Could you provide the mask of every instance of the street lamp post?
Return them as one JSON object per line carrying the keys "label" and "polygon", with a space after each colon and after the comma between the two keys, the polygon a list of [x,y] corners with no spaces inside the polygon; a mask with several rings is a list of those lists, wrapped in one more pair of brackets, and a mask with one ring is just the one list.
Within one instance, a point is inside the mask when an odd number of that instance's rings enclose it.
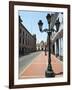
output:
{"label": "street lamp post", "polygon": [[[48,57],[48,66],[46,71],[45,72],[45,76],[48,77],[55,77],[55,73],[53,71],[51,63],[51,43],[50,38],[52,31],[57,31],[53,29],[50,29],[51,18],[51,15],[49,14],[47,14],[46,18],[48,22],[49,28],[49,29],[46,29],[42,30],[43,23],[42,20],[38,20],[40,21],[38,23],[40,32],[47,32],[48,37],[49,41],[49,45],[48,46],[49,50]],[[56,21],[56,25],[55,23],[57,29],[58,28],[59,29],[58,25],[59,26],[58,24],[60,23],[58,21],[60,20]]]}

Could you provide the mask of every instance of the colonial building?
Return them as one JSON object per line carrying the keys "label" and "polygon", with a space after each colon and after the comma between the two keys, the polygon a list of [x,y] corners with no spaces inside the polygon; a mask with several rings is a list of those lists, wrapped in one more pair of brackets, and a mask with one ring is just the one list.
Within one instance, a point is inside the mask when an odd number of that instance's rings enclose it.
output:
{"label": "colonial building", "polygon": [[39,51],[44,51],[47,45],[47,43],[43,41],[41,41],[41,42],[36,44],[36,50]]}
{"label": "colonial building", "polygon": [[[52,31],[51,42],[51,47],[52,53],[56,55],[58,57],[59,57],[60,60],[64,59],[63,58],[63,14],[61,13],[59,13],[55,21],[55,23],[58,22],[60,23],[59,28],[56,33],[55,31],[53,33]],[[54,24],[54,28],[56,31],[56,28]]]}
{"label": "colonial building", "polygon": [[19,56],[20,56],[33,52],[37,51],[36,50],[36,35],[31,35],[31,34],[22,23],[22,21],[19,15]]}

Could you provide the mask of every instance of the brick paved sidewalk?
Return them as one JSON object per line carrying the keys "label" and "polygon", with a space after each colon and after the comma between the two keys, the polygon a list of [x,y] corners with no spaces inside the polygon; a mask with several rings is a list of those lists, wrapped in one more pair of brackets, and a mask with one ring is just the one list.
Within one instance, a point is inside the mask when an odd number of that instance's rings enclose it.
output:
{"label": "brick paved sidewalk", "polygon": [[[48,53],[46,57],[44,52],[40,52],[42,53],[40,54],[33,60],[31,64],[30,64],[21,72],[19,77],[20,79],[31,78],[44,78],[45,76],[45,70],[47,69],[48,63]],[[61,61],[58,59],[53,55],[51,55],[51,59],[52,61],[51,62],[53,70],[57,75],[55,76],[62,76],[60,75],[58,74],[62,74],[63,70],[63,65],[62,61]]]}

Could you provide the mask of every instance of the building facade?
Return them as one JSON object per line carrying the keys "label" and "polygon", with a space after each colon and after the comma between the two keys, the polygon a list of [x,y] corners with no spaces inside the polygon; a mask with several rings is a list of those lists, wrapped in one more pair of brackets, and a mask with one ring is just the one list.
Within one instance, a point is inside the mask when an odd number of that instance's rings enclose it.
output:
{"label": "building facade", "polygon": [[41,41],[41,42],[36,44],[36,50],[39,51],[45,51],[46,46],[47,48],[47,43],[43,41]]}
{"label": "building facade", "polygon": [[36,35],[31,35],[31,34],[22,23],[22,21],[19,15],[19,56],[25,55],[29,53],[37,51],[36,50]]}
{"label": "building facade", "polygon": [[[56,55],[60,60],[63,60],[63,14],[59,13],[56,19],[57,22],[57,19],[60,23],[59,30],[58,28],[57,32],[53,31],[55,32],[52,32],[51,41],[51,49],[52,53]],[[55,30],[56,30],[55,24],[54,26]]]}

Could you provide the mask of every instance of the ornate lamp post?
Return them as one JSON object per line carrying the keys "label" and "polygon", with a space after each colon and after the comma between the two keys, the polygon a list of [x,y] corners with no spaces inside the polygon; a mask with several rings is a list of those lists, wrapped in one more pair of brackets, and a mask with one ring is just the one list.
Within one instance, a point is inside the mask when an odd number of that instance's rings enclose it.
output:
{"label": "ornate lamp post", "polygon": [[[47,32],[49,41],[48,49],[49,47],[48,60],[48,66],[46,71],[45,72],[45,76],[48,77],[55,77],[55,73],[53,71],[51,63],[51,45],[50,38],[52,31],[57,31],[53,29],[50,29],[51,18],[51,15],[49,14],[47,14],[46,18],[48,22],[49,28],[49,29],[46,29],[42,30],[43,23],[42,20],[38,20],[40,21],[38,23],[40,32]],[[58,23],[59,24],[57,20],[56,25],[59,30],[58,25],[59,27]]]}

